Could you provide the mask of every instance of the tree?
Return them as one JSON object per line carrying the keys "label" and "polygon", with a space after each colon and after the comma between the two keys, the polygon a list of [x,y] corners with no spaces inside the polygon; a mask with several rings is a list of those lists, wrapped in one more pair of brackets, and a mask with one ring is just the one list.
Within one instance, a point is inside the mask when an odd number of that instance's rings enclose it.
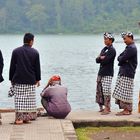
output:
{"label": "tree", "polygon": [[26,15],[29,20],[31,23],[31,27],[35,29],[37,33],[38,32],[42,32],[45,27],[45,25],[44,24],[47,19],[47,16],[45,12],[45,7],[41,4],[35,4],[31,6],[29,10],[29,11],[26,12]]}
{"label": "tree", "polygon": [[109,0],[106,1],[102,0],[12,0],[0,0],[0,33],[20,33],[29,31],[39,33],[100,33],[105,31],[118,32],[128,30],[130,30],[138,33],[139,31],[138,25],[140,14],[140,0],[129,0],[125,1],[119,0],[113,0],[115,1]]}
{"label": "tree", "polygon": [[7,31],[7,27],[6,20],[7,20],[6,15],[7,15],[6,10],[7,9],[4,8],[0,9],[0,26],[1,24],[0,29],[2,32],[6,32]]}

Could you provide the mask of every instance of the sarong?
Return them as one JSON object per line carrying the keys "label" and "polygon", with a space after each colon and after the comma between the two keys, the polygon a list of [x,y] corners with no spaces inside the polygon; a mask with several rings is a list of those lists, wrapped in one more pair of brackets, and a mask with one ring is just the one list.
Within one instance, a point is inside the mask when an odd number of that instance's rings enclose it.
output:
{"label": "sarong", "polygon": [[35,85],[19,84],[15,84],[13,87],[12,91],[14,95],[15,105],[16,116],[16,120],[22,120],[24,121],[35,120],[37,116],[36,113],[37,110],[36,105],[36,100],[35,89]]}
{"label": "sarong", "polygon": [[118,76],[116,83],[115,89],[113,94],[113,98],[123,101],[123,102],[132,103],[133,97],[133,87],[134,87],[133,83],[134,79],[127,77],[122,76]]}
{"label": "sarong", "polygon": [[122,76],[118,76],[115,88],[113,95],[113,98],[115,98],[115,103],[118,104],[120,109],[126,109],[131,112],[132,112],[133,96],[133,92],[134,82],[133,84],[134,79],[132,78]]}
{"label": "sarong", "polygon": [[110,107],[111,94],[111,90],[112,76],[103,76],[105,77],[98,76],[97,81],[96,96],[96,103],[100,104],[98,105],[100,106],[104,105],[108,107]]}

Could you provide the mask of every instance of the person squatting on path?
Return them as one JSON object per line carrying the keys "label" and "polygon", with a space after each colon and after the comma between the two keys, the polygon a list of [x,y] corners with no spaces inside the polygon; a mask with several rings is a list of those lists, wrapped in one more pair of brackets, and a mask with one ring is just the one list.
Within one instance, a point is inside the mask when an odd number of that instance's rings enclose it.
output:
{"label": "person squatting on path", "polygon": [[66,117],[69,113],[71,111],[71,107],[67,99],[67,88],[61,85],[61,80],[60,76],[56,75],[55,75],[53,76],[52,76],[48,82],[47,86],[44,89],[41,94],[42,100],[41,98],[41,102],[46,111],[49,116],[52,116],[56,118],[60,118],[62,119]]}
{"label": "person squatting on path", "polygon": [[[3,62],[3,56],[1,50],[0,51],[0,83],[4,80],[2,75],[4,63]],[[0,125],[1,123],[1,113],[0,115]]]}
{"label": "person squatting on path", "polygon": [[120,109],[123,109],[123,111],[117,113],[116,115],[130,115],[132,112],[132,108],[133,92],[133,88],[134,78],[137,66],[137,50],[136,46],[134,42],[133,34],[130,32],[126,33],[122,33],[122,37],[124,41],[125,44],[127,45],[124,51],[118,56],[118,60],[119,70],[118,77],[116,83],[115,89],[113,95],[113,96],[115,99],[115,103],[118,104]]}
{"label": "person squatting on path", "polygon": [[34,42],[34,35],[30,33],[26,33],[24,36],[24,45],[13,50],[12,54],[10,67],[9,74],[9,80],[11,81],[12,87],[11,87],[9,92],[9,96],[13,96],[14,94],[15,108],[15,123],[18,124],[26,123],[30,121],[31,120],[35,120],[37,117],[36,110],[37,112],[36,103],[36,98],[35,91],[36,85],[38,86],[40,85],[39,81],[41,80],[40,61],[39,54],[37,50],[33,48],[32,47],[32,46]]}
{"label": "person squatting on path", "polygon": [[[96,97],[96,103],[100,104],[99,105],[101,114],[104,115],[109,114],[110,110],[111,91],[111,86],[112,80],[114,73],[114,60],[116,55],[116,51],[114,47],[113,46],[114,38],[112,34],[107,32],[105,33],[104,34],[104,42],[105,46],[101,51],[100,55],[96,58],[96,63],[99,63],[100,65],[100,66],[97,79]],[[105,106],[105,108],[102,107]]]}

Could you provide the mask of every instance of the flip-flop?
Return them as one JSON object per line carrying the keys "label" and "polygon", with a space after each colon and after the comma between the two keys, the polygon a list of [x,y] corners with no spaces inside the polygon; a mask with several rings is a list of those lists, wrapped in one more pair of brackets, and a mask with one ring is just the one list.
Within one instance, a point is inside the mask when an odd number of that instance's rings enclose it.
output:
{"label": "flip-flop", "polygon": [[39,116],[41,117],[45,117],[49,116],[48,113],[44,113]]}
{"label": "flip-flop", "polygon": [[32,123],[30,122],[32,121],[23,121],[23,123],[28,124]]}
{"label": "flip-flop", "polygon": [[131,115],[131,112],[127,113],[123,111],[116,113],[116,116],[129,115]]}
{"label": "flip-flop", "polygon": [[[106,109],[102,109],[100,110],[98,111],[101,112],[102,112]],[[108,111],[111,112],[111,110]]]}
{"label": "flip-flop", "polygon": [[100,114],[102,115],[106,115],[110,113],[109,111],[104,111]]}
{"label": "flip-flop", "polygon": [[101,109],[100,111],[99,109],[99,112],[103,112],[104,110],[105,109]]}

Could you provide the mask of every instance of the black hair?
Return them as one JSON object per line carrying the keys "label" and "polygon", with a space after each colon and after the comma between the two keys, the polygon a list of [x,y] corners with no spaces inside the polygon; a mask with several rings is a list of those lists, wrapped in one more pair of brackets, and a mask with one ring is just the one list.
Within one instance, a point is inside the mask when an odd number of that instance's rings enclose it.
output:
{"label": "black hair", "polygon": [[112,41],[112,43],[116,40],[114,38],[110,38],[108,39]]}
{"label": "black hair", "polygon": [[23,42],[25,43],[23,44],[29,44],[30,42],[30,41],[34,40],[34,35],[31,33],[25,33]]}
{"label": "black hair", "polygon": [[135,36],[131,35],[132,36],[126,35],[133,40],[135,38],[133,37]]}

